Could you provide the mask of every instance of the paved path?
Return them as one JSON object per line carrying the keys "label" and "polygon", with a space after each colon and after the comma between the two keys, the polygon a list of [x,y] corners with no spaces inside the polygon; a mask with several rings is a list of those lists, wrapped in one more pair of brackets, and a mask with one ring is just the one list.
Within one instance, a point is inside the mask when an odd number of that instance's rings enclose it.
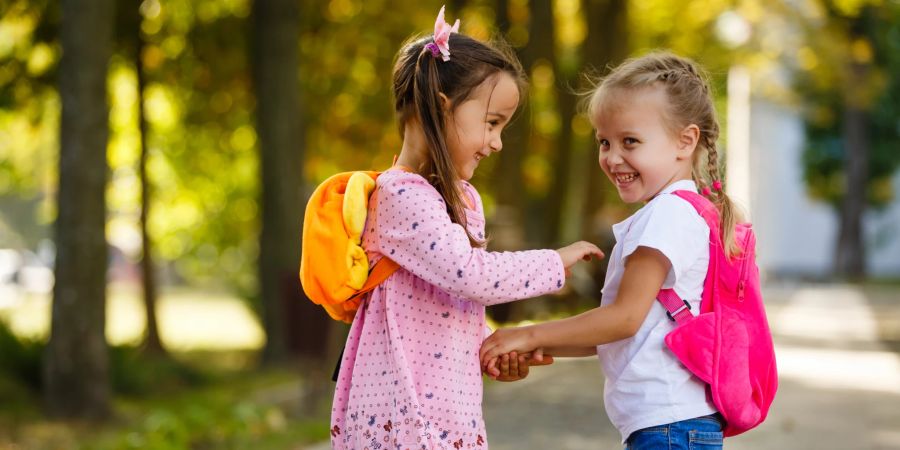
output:
{"label": "paved path", "polygon": [[[780,286],[766,289],[767,308],[776,345],[780,377],[780,388],[767,421],[757,429],[726,441],[727,449],[804,449],[827,450],[900,449],[900,287],[885,287],[860,289],[852,286]],[[618,433],[610,424],[602,405],[602,374],[596,359],[561,359],[554,365],[533,370],[528,379],[513,383],[486,382],[485,413],[491,450],[532,449],[576,450],[621,448]]]}

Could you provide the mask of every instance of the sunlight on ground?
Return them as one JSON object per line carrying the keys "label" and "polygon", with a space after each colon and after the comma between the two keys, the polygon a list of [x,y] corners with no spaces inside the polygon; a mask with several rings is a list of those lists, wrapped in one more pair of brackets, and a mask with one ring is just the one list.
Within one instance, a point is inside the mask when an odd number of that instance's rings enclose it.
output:
{"label": "sunlight on ground", "polygon": [[856,287],[844,286],[846,287],[811,288],[801,289],[791,298],[789,303],[772,322],[773,331],[786,336],[808,337],[835,342],[851,341],[877,341],[877,322],[863,292]]}
{"label": "sunlight on ground", "polygon": [[[256,317],[244,302],[225,293],[211,293],[198,290],[176,289],[163,289],[157,308],[160,332],[164,345],[171,350],[184,350],[257,349],[262,347],[265,338],[264,333]],[[122,286],[111,286],[108,291],[106,336],[109,342],[114,345],[138,343],[144,331],[146,320],[140,294],[135,289]],[[6,301],[0,308],[0,319],[4,320],[17,335],[32,338],[46,338],[49,329],[51,301],[50,296],[28,294],[21,296],[15,301]]]}
{"label": "sunlight on ground", "polygon": [[[776,335],[809,339],[822,344],[814,348],[808,346],[776,345],[776,353],[780,378],[788,378],[822,388],[874,391],[900,395],[900,357],[880,342],[878,334],[878,321],[864,292],[856,286],[828,286],[828,287],[800,289],[790,298],[788,304],[772,319],[772,330]],[[848,344],[861,344],[865,349],[846,350]]]}
{"label": "sunlight on ground", "polygon": [[900,395],[900,359],[897,354],[886,351],[870,351],[823,349],[776,345],[776,354],[779,376],[822,388],[876,391]]}

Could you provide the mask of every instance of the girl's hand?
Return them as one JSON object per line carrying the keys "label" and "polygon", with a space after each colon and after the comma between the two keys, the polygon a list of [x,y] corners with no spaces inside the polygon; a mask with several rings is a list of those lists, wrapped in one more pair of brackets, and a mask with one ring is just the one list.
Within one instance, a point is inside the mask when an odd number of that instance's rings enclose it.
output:
{"label": "girl's hand", "polygon": [[[505,354],[515,351],[519,353],[524,353],[533,351],[538,346],[531,343],[531,331],[530,327],[522,327],[518,328],[512,328],[500,329],[496,331],[483,342],[480,353],[481,359],[482,370],[492,377],[499,377],[500,371],[496,366],[497,361]],[[539,355],[536,359],[540,361]]]}
{"label": "girl's hand", "polygon": [[595,245],[589,242],[583,241],[578,241],[568,246],[555,250],[559,253],[568,276],[570,267],[581,260],[588,261],[594,256],[600,259],[605,257],[605,254]]}
{"label": "girl's hand", "polygon": [[[527,377],[529,373],[530,366],[538,366],[549,365],[553,363],[553,357],[550,355],[543,355],[540,348],[534,353],[517,354],[517,351],[502,355],[499,359],[495,359],[484,373],[494,380],[498,381],[507,382],[518,381]],[[499,368],[499,376],[493,376],[491,372],[492,367],[495,373]],[[499,362],[499,367],[496,366]]]}

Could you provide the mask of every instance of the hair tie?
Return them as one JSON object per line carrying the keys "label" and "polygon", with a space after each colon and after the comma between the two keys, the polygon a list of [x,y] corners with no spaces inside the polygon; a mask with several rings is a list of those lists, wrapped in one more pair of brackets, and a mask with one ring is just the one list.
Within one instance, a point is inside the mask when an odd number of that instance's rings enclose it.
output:
{"label": "hair tie", "polygon": [[709,187],[708,186],[704,186],[701,191],[701,193],[705,196],[709,196],[711,195],[711,191]]}
{"label": "hair tie", "polygon": [[718,191],[722,191],[722,185],[721,181],[717,180],[715,180],[712,185],[714,189]]}
{"label": "hair tie", "polygon": [[452,27],[444,21],[445,6],[442,6],[437,17],[434,28],[433,41],[425,46],[432,54],[432,56],[436,58],[440,56],[444,62],[450,61],[449,38],[451,33],[457,33],[461,22],[458,18]]}

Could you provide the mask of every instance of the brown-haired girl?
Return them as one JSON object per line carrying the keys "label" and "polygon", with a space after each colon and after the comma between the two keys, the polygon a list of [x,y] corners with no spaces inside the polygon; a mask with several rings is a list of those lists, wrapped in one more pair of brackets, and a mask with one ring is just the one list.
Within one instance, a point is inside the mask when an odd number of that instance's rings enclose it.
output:
{"label": "brown-haired girl", "polygon": [[[346,343],[333,401],[331,431],[333,449],[439,449],[488,448],[482,414],[482,379],[478,353],[486,333],[485,306],[556,292],[564,285],[567,269],[580,259],[603,255],[595,245],[580,241],[562,249],[498,253],[485,250],[483,205],[475,188],[468,182],[481,161],[502,148],[501,133],[516,111],[524,82],[521,68],[515,57],[496,47],[457,33],[458,23],[451,27],[443,21],[443,7],[432,35],[409,42],[400,50],[393,73],[393,92],[403,145],[395,166],[378,177],[362,242],[371,264],[386,256],[401,267],[363,300],[357,312]],[[518,361],[517,355],[506,355],[506,361]]]}

